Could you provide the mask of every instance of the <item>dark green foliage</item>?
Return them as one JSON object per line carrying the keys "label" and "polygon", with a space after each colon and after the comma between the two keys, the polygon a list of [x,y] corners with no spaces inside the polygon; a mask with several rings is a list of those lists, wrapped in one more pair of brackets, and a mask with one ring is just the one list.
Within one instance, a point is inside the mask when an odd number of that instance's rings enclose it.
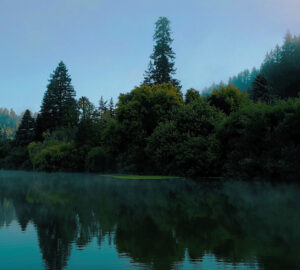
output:
{"label": "dark green foliage", "polygon": [[184,100],[186,104],[189,104],[194,102],[197,101],[201,100],[201,96],[199,92],[200,91],[198,91],[194,89],[188,89],[185,95],[185,100]]}
{"label": "dark green foliage", "polygon": [[170,83],[166,84],[149,86],[144,85],[135,89],[127,94],[121,94],[119,98],[118,108],[116,110],[116,118],[118,122],[118,126],[121,137],[121,141],[119,142],[121,153],[118,157],[120,163],[129,170],[137,170],[144,171],[147,167],[147,161],[144,149],[146,145],[146,138],[151,135],[153,131],[160,122],[171,120],[183,102],[181,93],[179,89]]}
{"label": "dark green foliage", "polygon": [[271,87],[268,83],[264,75],[260,74],[255,78],[252,89],[253,88],[250,94],[251,97],[255,102],[260,101],[268,103],[266,104],[271,104],[274,100],[273,94],[272,93],[273,91]]}
{"label": "dark green foliage", "polygon": [[52,139],[50,140],[45,140],[42,144],[41,142],[35,143],[37,142],[32,142],[28,147],[29,156],[34,170],[43,171],[72,171],[77,170],[77,164],[78,164],[77,160],[78,155],[73,143],[71,142],[65,142]]}
{"label": "dark green foliage", "polygon": [[87,171],[96,172],[105,172],[109,170],[111,166],[110,161],[111,163],[111,158],[108,152],[105,148],[101,147],[94,147],[88,152],[86,160],[86,169]]}
{"label": "dark green foliage", "polygon": [[47,130],[53,131],[58,127],[73,127],[77,124],[78,116],[77,107],[75,97],[76,93],[71,83],[71,79],[69,75],[66,67],[64,63],[60,62],[58,66],[50,77],[49,83],[42,102],[40,113],[37,120],[37,138],[42,138],[42,133]]}
{"label": "dark green foliage", "polygon": [[[230,80],[234,85],[221,83],[204,97],[195,89],[187,89],[184,100],[179,84],[174,78],[174,54],[170,45],[172,41],[168,19],[160,18],[156,24],[154,39],[156,43],[144,84],[125,94],[121,94],[115,106],[112,99],[108,102],[101,97],[97,108],[86,97],[82,97],[76,102],[75,93],[65,65],[61,62],[51,76],[35,126],[35,139],[33,135],[34,121],[29,111],[25,112],[15,140],[11,142],[11,137],[18,118],[13,111],[0,110],[0,168],[16,168],[55,171],[125,172],[190,176],[194,178],[226,175],[250,178],[263,177],[273,179],[296,179],[300,177],[299,163],[300,157],[300,97],[296,98],[299,88],[298,55],[300,50],[299,38],[287,36],[284,45],[267,56],[260,73],[255,68],[250,72],[246,70]],[[279,100],[292,95],[291,99]],[[248,88],[253,81],[253,89]],[[248,92],[253,100],[248,99]]]}
{"label": "dark green foliage", "polygon": [[226,172],[231,175],[239,175],[242,177],[267,177],[275,180],[282,179],[295,179],[300,177],[300,172],[298,164],[300,156],[300,143],[299,136],[300,132],[299,128],[300,124],[300,99],[281,101],[272,106],[261,103],[249,105],[234,113],[225,121],[219,131],[219,138],[222,143],[223,150],[225,158],[224,163]]}
{"label": "dark green foliage", "polygon": [[247,102],[247,94],[242,92],[238,89],[232,86],[233,85],[229,85],[227,86],[221,86],[220,89],[214,89],[212,93],[208,98],[210,104],[214,106],[222,111],[228,115],[232,112],[237,111],[241,106]]}
{"label": "dark green foliage", "polygon": [[218,174],[217,163],[217,154],[218,148],[217,143],[213,136],[217,123],[221,120],[223,115],[205,101],[200,99],[186,105],[181,106],[174,120],[168,122],[160,123],[148,139],[148,144],[146,150],[149,157],[159,173],[183,175],[194,177],[200,176],[212,176]]}
{"label": "dark green foliage", "polygon": [[[1,120],[3,125],[0,129],[0,168],[11,169],[19,169],[28,170],[32,169],[32,165],[29,159],[28,153],[26,145],[34,139],[34,120],[31,116],[31,114],[28,110],[24,113],[22,121],[20,125],[19,125],[20,117],[16,115],[12,109],[9,113],[5,108],[3,111],[0,110]],[[17,126],[19,126],[18,130],[16,132],[16,138],[14,141],[13,138]],[[3,113],[1,116],[2,111]]]}
{"label": "dark green foliage", "polygon": [[153,76],[154,72],[154,67],[152,62],[151,59],[148,65],[148,69],[145,71],[144,75],[144,79],[143,84],[151,86],[154,84],[154,80]]}
{"label": "dark green foliage", "polygon": [[95,124],[97,116],[98,116],[95,108],[93,104],[89,101],[87,97],[81,97],[78,102],[79,114],[79,121],[78,130],[76,136],[76,142],[78,146],[80,146],[86,144],[91,145],[93,141],[95,138]]}
{"label": "dark green foliage", "polygon": [[173,40],[171,37],[170,21],[165,17],[160,17],[155,24],[155,32],[153,36],[154,42],[155,42],[153,54],[151,55],[151,59],[149,63],[148,69],[145,73],[144,81],[143,84],[148,85],[159,84],[171,82],[175,86],[179,86],[179,81],[173,78],[173,76],[176,72],[174,60],[175,58],[175,54],[171,48],[171,44]]}
{"label": "dark green foliage", "polygon": [[10,149],[10,145],[8,141],[6,139],[5,141],[1,141],[0,144],[0,163],[1,165],[1,160],[5,158],[9,153]]}
{"label": "dark green foliage", "polygon": [[146,152],[152,162],[154,171],[159,172],[163,174],[176,174],[178,171],[176,160],[179,151],[178,147],[182,141],[182,137],[180,133],[177,128],[175,121],[168,121],[159,124],[151,135],[147,140]]}
{"label": "dark green foliage", "polygon": [[300,36],[293,36],[289,33],[286,34],[283,46],[276,46],[275,49],[268,53],[261,67],[261,72],[266,78],[272,87],[273,91],[272,94],[276,95],[282,98],[291,97],[296,97],[300,90],[300,76],[299,78],[300,70]]}
{"label": "dark green foliage", "polygon": [[3,153],[4,157],[1,159],[0,164],[2,168],[7,169],[17,169],[28,170],[32,169],[32,165],[29,159],[29,157],[28,152],[26,147],[18,146],[14,147],[10,146],[3,146],[7,148],[5,149],[2,148],[2,152],[4,150],[7,153],[1,152]]}
{"label": "dark green foliage", "polygon": [[28,110],[26,110],[24,114],[20,125],[17,131],[15,140],[16,144],[16,145],[23,146],[27,145],[32,141],[34,140],[35,134],[35,122],[31,115],[31,112]]}
{"label": "dark green foliage", "polygon": [[103,97],[101,96],[99,103],[99,107],[98,110],[100,117],[104,117],[103,116],[106,112],[108,110],[107,105],[107,101],[104,101]]}
{"label": "dark green foliage", "polygon": [[113,98],[111,98],[108,106],[108,110],[111,118],[113,118],[115,115],[115,106],[113,100]]}

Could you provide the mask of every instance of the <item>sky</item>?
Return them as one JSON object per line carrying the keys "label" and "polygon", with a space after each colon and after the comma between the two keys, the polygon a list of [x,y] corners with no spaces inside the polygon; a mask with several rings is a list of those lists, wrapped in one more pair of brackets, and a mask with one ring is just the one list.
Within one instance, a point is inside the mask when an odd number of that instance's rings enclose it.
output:
{"label": "sky", "polygon": [[0,107],[13,108],[18,114],[28,108],[34,112],[38,111],[51,74],[61,60],[65,63],[72,78],[72,83],[77,93],[77,97],[86,96],[96,105],[102,95],[106,99],[113,98],[116,102],[120,93],[128,92],[141,83],[153,49],[154,24],[160,16],[168,17],[171,22],[173,42],[172,47],[176,54],[175,64],[177,69],[176,78],[180,80],[183,92],[190,88],[201,90],[214,82],[227,81],[229,77],[235,75],[246,68],[259,67],[267,53],[278,44],[282,44],[285,33],[289,30],[293,34],[300,35],[300,0],[94,0],[0,0]]}

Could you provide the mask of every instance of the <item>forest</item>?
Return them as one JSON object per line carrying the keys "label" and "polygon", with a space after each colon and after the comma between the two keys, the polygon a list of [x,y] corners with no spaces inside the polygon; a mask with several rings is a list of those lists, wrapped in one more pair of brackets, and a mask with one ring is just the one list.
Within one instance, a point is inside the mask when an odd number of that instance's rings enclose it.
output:
{"label": "forest", "polygon": [[0,108],[0,141],[12,139],[14,138],[16,131],[17,130],[22,118],[22,116],[21,115],[17,115],[13,109],[8,110],[7,108]]}
{"label": "forest", "polygon": [[[44,171],[67,171],[113,173],[132,173],[183,176],[198,179],[204,177],[232,177],[246,179],[294,180],[300,176],[299,160],[300,154],[300,36],[293,36],[287,32],[282,46],[277,45],[267,56],[259,69],[246,70],[228,80],[228,84],[220,83],[204,90],[188,89],[183,93],[180,81],[176,79],[175,54],[172,48],[170,21],[165,17],[160,17],[155,24],[153,52],[150,56],[149,66],[144,75],[144,80],[130,92],[120,94],[117,102],[107,101],[101,97],[97,105],[92,104],[86,96],[77,98],[70,75],[65,64],[61,61],[50,77],[41,105],[39,113],[34,115],[27,109],[19,121],[16,115],[6,119],[16,119],[11,123],[9,136],[1,136],[0,155],[0,167],[6,169],[14,169]],[[0,119],[9,113],[0,110]]]}

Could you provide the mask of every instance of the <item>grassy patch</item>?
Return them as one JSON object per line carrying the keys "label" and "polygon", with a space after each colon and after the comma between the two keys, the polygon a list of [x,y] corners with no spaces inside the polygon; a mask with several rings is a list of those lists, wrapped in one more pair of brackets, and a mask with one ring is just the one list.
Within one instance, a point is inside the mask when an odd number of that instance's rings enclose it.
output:
{"label": "grassy patch", "polygon": [[140,175],[105,175],[103,176],[111,177],[116,179],[133,180],[158,180],[173,179],[177,179],[180,177],[168,176],[158,176]]}

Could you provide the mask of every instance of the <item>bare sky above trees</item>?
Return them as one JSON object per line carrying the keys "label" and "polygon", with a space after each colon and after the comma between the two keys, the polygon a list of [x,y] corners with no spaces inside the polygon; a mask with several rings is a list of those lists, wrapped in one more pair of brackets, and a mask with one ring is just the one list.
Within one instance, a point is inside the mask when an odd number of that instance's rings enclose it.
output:
{"label": "bare sky above trees", "polygon": [[120,92],[127,92],[143,81],[143,74],[148,64],[149,57],[153,49],[152,37],[154,30],[154,23],[161,15],[170,18],[174,39],[173,48],[176,54],[177,77],[181,82],[184,90],[193,87],[200,90],[214,82],[224,81],[246,68],[259,67],[265,56],[277,43],[281,44],[286,31],[290,30],[292,34],[300,34],[299,0],[188,0],[184,1],[162,0],[115,0],[111,1],[93,0],[55,0],[51,1],[29,0],[1,0],[0,9],[0,33],[1,37],[0,48],[0,107],[14,108],[18,113],[28,108],[37,112],[50,75],[61,59],[68,67],[78,97],[84,95],[89,97],[92,102],[97,103],[102,94],[108,100],[111,96],[116,100]]}

